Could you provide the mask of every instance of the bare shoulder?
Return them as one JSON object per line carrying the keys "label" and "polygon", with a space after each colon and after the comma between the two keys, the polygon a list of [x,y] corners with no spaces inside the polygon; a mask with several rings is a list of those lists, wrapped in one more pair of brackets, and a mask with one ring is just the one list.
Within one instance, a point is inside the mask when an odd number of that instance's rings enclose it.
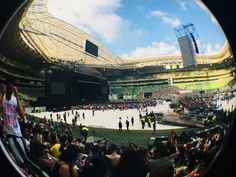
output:
{"label": "bare shoulder", "polygon": [[66,164],[62,164],[59,169],[59,172],[60,176],[66,177],[70,177],[69,168],[70,167]]}

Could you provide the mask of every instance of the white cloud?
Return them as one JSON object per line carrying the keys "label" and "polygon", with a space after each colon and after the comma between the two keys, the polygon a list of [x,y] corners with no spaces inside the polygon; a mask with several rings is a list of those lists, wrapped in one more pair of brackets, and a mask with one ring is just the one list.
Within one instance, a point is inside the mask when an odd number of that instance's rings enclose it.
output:
{"label": "white cloud", "polygon": [[160,17],[163,23],[166,24],[170,25],[174,27],[175,27],[181,24],[180,20],[179,19],[175,17],[171,17],[165,12],[158,10],[154,11],[153,11],[149,14],[152,16],[156,17]]}
{"label": "white cloud", "polygon": [[116,10],[122,6],[120,0],[96,0],[98,1],[90,0],[86,0],[86,4],[84,0],[48,0],[48,9],[50,13],[56,17],[61,19],[81,29],[90,34],[96,34],[111,44],[115,40],[121,37],[125,27],[127,28],[128,23],[118,15],[116,14]]}
{"label": "white cloud", "polygon": [[177,49],[175,45],[171,44],[168,44],[164,42],[153,42],[152,44],[145,47],[136,47],[136,49],[128,54],[124,54],[120,57],[125,58],[149,58],[161,56],[165,56],[176,55],[180,54],[179,50]]}
{"label": "white cloud", "polygon": [[176,0],[176,2],[180,7],[182,10],[187,11],[190,9],[192,9],[196,8],[196,4],[195,6],[197,0]]}
{"label": "white cloud", "polygon": [[204,11],[209,15],[212,22],[218,25],[219,25],[219,24],[214,16],[210,11],[205,5],[206,4],[203,4],[200,0],[196,0],[196,4]]}
{"label": "white cloud", "polygon": [[168,15],[166,13],[162,11],[156,10],[157,11],[152,11],[151,14],[151,16],[155,16],[162,17]]}
{"label": "white cloud", "polygon": [[220,42],[216,44],[215,45],[215,49],[219,50],[222,46]]}
{"label": "white cloud", "polygon": [[166,24],[170,24],[174,27],[179,26],[181,24],[180,20],[179,20],[176,18],[172,18],[165,16],[163,17],[162,18],[163,22]]}
{"label": "white cloud", "polygon": [[212,55],[217,53],[220,48],[221,44],[219,43],[215,44],[215,46],[212,46],[209,42],[208,44],[204,44],[203,46],[205,51],[205,55],[206,54]]}
{"label": "white cloud", "polygon": [[181,0],[176,0],[176,2],[180,5],[181,9],[185,10],[186,12],[188,10],[186,2],[185,2]]}

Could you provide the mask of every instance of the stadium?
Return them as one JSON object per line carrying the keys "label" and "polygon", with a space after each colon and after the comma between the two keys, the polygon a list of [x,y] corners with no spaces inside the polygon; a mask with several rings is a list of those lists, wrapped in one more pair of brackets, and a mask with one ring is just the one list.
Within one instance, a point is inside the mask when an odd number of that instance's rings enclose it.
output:
{"label": "stadium", "polygon": [[[179,55],[163,56],[148,58],[121,58],[112,53],[107,47],[86,32],[55,17],[47,11],[47,0],[36,0],[32,1],[24,0],[7,22],[0,35],[0,64],[1,75],[0,80],[1,88],[9,78],[13,78],[19,92],[19,98],[26,114],[27,124],[19,118],[23,139],[29,143],[29,158],[24,159],[24,163],[18,160],[2,127],[4,123],[4,114],[1,115],[1,147],[5,154],[21,176],[53,176],[52,164],[61,160],[65,162],[66,156],[59,157],[53,149],[59,144],[60,148],[57,153],[64,154],[68,153],[72,144],[77,146],[80,158],[75,160],[81,164],[74,164],[73,171],[72,176],[92,176],[97,175],[109,177],[124,176],[131,176],[136,174],[131,172],[119,173],[123,161],[118,160],[116,166],[109,155],[116,152],[116,157],[125,158],[125,152],[149,159],[148,165],[139,159],[138,161],[141,165],[139,174],[149,175],[154,177],[158,170],[150,166],[159,158],[168,157],[168,163],[174,161],[173,176],[180,177],[190,174],[203,175],[211,162],[220,151],[232,125],[235,109],[235,92],[236,88],[235,67],[235,60],[232,50],[228,41],[213,55],[201,53],[201,47],[195,27],[192,23],[182,24],[174,29],[181,53]],[[86,166],[86,160],[82,159],[82,155],[95,164],[93,168]],[[24,130],[30,131],[30,138],[25,138]],[[100,160],[104,166],[96,166],[96,160]],[[137,161],[132,156],[126,163]],[[83,128],[87,128],[87,135],[83,133]],[[98,175],[95,170],[104,170]],[[187,156],[185,160],[180,158]],[[65,166],[70,163],[66,161]],[[32,155],[34,153],[41,155]]]}

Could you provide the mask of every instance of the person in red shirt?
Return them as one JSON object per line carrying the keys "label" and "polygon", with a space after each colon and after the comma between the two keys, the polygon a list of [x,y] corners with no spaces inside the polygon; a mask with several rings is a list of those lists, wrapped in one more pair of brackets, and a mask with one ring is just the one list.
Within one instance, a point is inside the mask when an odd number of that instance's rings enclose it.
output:
{"label": "person in red shirt", "polygon": [[170,137],[170,143],[173,145],[177,144],[176,143],[176,138],[174,130],[171,130]]}

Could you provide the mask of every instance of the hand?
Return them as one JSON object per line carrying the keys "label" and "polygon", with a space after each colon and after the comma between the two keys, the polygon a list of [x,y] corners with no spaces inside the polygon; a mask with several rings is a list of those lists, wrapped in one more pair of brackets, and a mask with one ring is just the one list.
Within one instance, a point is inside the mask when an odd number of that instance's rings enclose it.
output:
{"label": "hand", "polygon": [[13,89],[13,91],[16,97],[18,96],[18,90],[16,86],[14,86]]}

